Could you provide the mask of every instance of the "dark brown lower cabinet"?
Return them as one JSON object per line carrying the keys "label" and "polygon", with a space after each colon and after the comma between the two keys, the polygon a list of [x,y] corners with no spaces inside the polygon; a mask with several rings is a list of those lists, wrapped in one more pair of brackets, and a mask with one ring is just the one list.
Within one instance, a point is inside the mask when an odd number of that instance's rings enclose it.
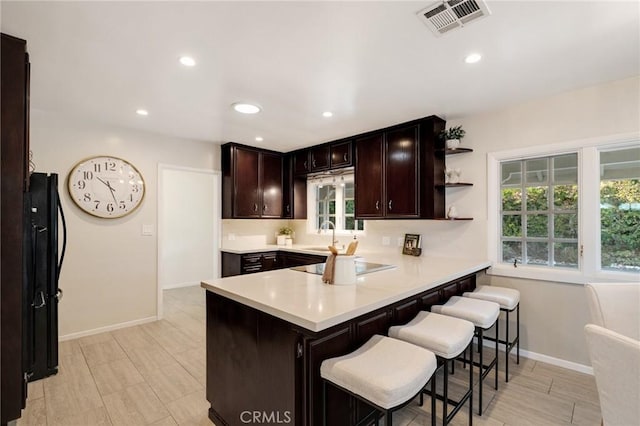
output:
{"label": "dark brown lower cabinet", "polygon": [[[207,290],[206,296],[207,310],[207,398],[211,405],[209,416],[216,424],[225,425],[244,424],[252,415],[271,425],[279,423],[309,426],[322,424],[322,382],[320,376],[320,365],[326,359],[350,353],[376,334],[386,335],[389,326],[407,323],[421,310],[427,310],[434,304],[445,302],[455,289],[455,295],[475,288],[476,275],[472,274],[421,293],[319,332],[313,332]],[[329,386],[327,401],[327,425],[354,425],[371,411],[370,407],[343,392]]]}
{"label": "dark brown lower cabinet", "polygon": [[221,258],[222,260],[222,278],[227,277],[279,269],[326,262],[326,256],[314,255],[300,253],[281,251],[273,252],[260,252],[244,254],[238,254],[226,252],[222,252]]}

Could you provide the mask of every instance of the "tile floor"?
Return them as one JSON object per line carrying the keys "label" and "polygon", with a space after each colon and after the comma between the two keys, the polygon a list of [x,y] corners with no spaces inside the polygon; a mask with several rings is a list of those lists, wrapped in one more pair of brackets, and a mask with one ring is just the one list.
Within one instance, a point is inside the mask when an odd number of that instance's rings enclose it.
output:
{"label": "tile floor", "polygon": [[[207,417],[208,403],[205,397],[205,326],[204,292],[199,286],[164,291],[165,318],[160,321],[68,341],[61,342],[59,350],[60,365],[59,374],[30,384],[27,406],[17,425],[63,425],[67,426],[116,425],[213,425]],[[484,398],[485,413],[480,417],[474,414],[474,425],[600,425],[600,414],[595,382],[591,376],[523,358],[518,366],[513,359],[510,383],[505,383],[502,368],[498,393],[486,382]],[[429,402],[423,408],[412,403],[394,415],[394,425],[415,426],[430,424]],[[450,394],[453,399],[461,392],[467,375],[458,367],[450,385]],[[466,406],[454,419],[453,425],[468,424]]]}

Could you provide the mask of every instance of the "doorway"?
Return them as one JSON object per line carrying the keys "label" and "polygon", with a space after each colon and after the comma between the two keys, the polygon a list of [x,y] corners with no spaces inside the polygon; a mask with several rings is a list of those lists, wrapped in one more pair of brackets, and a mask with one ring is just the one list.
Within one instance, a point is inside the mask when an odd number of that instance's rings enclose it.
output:
{"label": "doorway", "polygon": [[163,164],[158,165],[158,241],[157,272],[158,276],[157,315],[160,320],[163,316],[163,290],[174,288],[199,285],[201,281],[219,277],[219,260],[220,210],[219,206],[220,194],[220,173],[212,170],[188,168]]}

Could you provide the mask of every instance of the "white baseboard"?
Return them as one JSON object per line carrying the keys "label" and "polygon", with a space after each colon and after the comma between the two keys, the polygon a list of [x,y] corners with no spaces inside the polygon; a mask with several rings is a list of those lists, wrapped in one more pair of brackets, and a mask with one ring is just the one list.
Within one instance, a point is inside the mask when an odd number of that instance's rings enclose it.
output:
{"label": "white baseboard", "polygon": [[[547,363],[556,366],[591,375],[593,375],[593,368],[589,366],[542,354],[522,349],[520,349],[520,356],[533,360]],[[495,342],[484,340],[483,342],[483,346],[491,348],[495,348]],[[499,344],[499,348],[503,353],[505,350],[505,344]],[[516,349],[512,348],[511,354],[515,354]]]}
{"label": "white baseboard", "polygon": [[201,282],[197,281],[193,281],[191,282],[186,282],[174,284],[165,285],[162,289],[165,290],[178,288],[194,286],[199,286]]}
{"label": "white baseboard", "polygon": [[59,341],[65,341],[97,334],[142,324],[152,322],[157,320],[157,316],[149,317],[131,321],[116,324],[93,329],[74,333],[66,334],[68,335],[59,336]]}

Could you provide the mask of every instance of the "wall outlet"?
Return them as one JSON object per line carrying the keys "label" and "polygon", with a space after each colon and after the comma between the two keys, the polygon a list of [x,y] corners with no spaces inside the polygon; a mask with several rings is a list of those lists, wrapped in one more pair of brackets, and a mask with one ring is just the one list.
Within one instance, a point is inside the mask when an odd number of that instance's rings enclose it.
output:
{"label": "wall outlet", "polygon": [[397,247],[403,247],[404,243],[404,237],[398,237],[397,240]]}
{"label": "wall outlet", "polygon": [[382,245],[384,246],[388,246],[392,243],[390,241],[390,237],[382,237]]}

